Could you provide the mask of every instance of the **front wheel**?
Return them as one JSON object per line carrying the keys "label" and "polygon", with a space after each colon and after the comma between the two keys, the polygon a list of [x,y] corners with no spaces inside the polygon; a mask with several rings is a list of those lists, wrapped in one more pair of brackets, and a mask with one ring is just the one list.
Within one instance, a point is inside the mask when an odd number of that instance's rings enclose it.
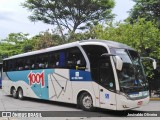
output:
{"label": "front wheel", "polygon": [[21,100],[24,98],[23,93],[23,92],[22,88],[19,88],[18,91],[18,99],[22,99]]}
{"label": "front wheel", "polygon": [[93,101],[91,95],[88,93],[87,92],[83,93],[80,97],[80,102],[79,100],[80,104],[79,102],[81,108],[86,111],[92,111],[93,109]]}

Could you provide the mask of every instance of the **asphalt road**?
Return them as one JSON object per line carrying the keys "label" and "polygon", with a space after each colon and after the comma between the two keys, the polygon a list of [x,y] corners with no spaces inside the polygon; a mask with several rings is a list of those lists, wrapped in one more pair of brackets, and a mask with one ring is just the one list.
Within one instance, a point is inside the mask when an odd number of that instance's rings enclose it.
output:
{"label": "asphalt road", "polygon": [[[5,95],[1,89],[0,91],[0,110],[1,112],[10,111],[14,111],[21,114],[22,115],[34,112],[39,113],[42,115],[42,118],[24,118],[22,119],[29,120],[46,120],[44,119],[51,120],[55,119],[58,120],[79,120],[83,119],[95,120],[99,119],[102,120],[112,120],[119,119],[117,120],[132,119],[145,120],[149,120],[152,118],[150,117],[125,117],[129,114],[140,114],[145,115],[143,114],[147,112],[145,111],[160,111],[160,101],[151,101],[147,106],[143,106],[143,107],[128,111],[111,111],[103,109],[97,109],[93,112],[88,112],[82,111],[82,110],[77,108],[76,105],[63,103],[56,102],[50,101],[41,100],[29,98],[25,98],[24,100],[15,99],[10,96]],[[21,120],[22,118],[20,117],[1,117],[0,120]],[[159,120],[160,118],[160,117],[154,117],[154,119],[152,120]],[[55,116],[53,117],[46,117],[48,116]]]}

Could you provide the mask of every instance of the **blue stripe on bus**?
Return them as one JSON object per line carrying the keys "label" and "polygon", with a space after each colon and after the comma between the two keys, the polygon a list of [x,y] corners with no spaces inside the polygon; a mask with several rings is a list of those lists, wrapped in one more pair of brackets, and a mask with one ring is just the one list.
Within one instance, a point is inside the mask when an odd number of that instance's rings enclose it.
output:
{"label": "blue stripe on bus", "polygon": [[44,82],[45,86],[43,87],[42,88],[42,84],[33,84],[32,83],[31,88],[38,97],[44,99],[49,99],[48,90],[48,74],[51,74],[55,71],[52,69],[48,69],[44,70],[33,70],[19,71],[7,72],[7,74],[11,81],[15,82],[19,81],[23,81],[27,83],[29,86],[30,84],[29,76],[31,73],[36,74],[42,74],[40,73],[44,72]]}
{"label": "blue stripe on bus", "polygon": [[70,70],[70,81],[92,81],[91,74],[91,73],[87,71],[77,70]]}
{"label": "blue stripe on bus", "polygon": [[[29,86],[30,84],[31,88],[38,97],[42,99],[49,99],[48,82],[48,76],[49,74],[53,74],[55,71],[55,69],[42,69],[38,70],[31,70],[17,71],[7,72],[7,75],[10,80],[14,82],[21,81],[23,81],[26,82]],[[91,77],[91,73],[86,71],[78,70],[69,70],[69,80],[72,81],[92,81]],[[44,86],[42,83],[42,77],[41,75],[45,76],[44,77]],[[40,82],[38,82],[34,84],[35,79],[38,79],[36,80]]]}

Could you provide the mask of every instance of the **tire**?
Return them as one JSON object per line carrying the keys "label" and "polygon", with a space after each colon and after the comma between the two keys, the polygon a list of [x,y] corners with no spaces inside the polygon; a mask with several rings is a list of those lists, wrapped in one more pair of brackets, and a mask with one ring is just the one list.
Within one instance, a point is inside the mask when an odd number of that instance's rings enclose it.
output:
{"label": "tire", "polygon": [[22,100],[23,98],[24,100],[23,92],[22,88],[19,88],[18,91],[18,99]]}
{"label": "tire", "polygon": [[93,102],[92,98],[90,94],[86,92],[85,92],[83,93],[82,93],[80,97],[79,104],[80,108],[84,110],[85,111],[93,111],[94,106],[93,108]]}
{"label": "tire", "polygon": [[15,88],[13,88],[12,87],[11,92],[13,98],[17,98],[17,92]]}

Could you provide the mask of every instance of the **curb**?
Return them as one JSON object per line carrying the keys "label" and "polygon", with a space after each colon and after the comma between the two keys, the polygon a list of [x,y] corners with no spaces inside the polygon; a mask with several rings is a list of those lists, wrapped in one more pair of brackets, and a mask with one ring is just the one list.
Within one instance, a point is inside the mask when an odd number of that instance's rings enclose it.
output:
{"label": "curb", "polygon": [[151,101],[160,101],[160,98],[150,98]]}

